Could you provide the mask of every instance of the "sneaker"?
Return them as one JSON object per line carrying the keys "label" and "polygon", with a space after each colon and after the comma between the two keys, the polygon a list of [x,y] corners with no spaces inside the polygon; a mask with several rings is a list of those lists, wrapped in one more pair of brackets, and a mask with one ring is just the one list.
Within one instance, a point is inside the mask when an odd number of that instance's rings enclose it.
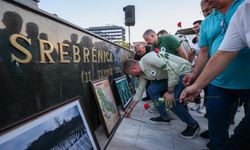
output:
{"label": "sneaker", "polygon": [[186,139],[192,139],[197,133],[198,135],[199,129],[200,131],[200,126],[198,125],[195,127],[187,126],[185,130],[181,132],[181,136]]}
{"label": "sneaker", "polygon": [[201,137],[205,139],[209,139],[209,135],[208,130],[205,131],[200,134]]}
{"label": "sneaker", "polygon": [[149,120],[150,123],[157,124],[169,124],[171,120],[172,119],[165,119],[160,116],[159,117],[151,118]]}
{"label": "sneaker", "polygon": [[198,111],[200,107],[200,104],[196,104],[191,108],[189,108],[193,111]]}

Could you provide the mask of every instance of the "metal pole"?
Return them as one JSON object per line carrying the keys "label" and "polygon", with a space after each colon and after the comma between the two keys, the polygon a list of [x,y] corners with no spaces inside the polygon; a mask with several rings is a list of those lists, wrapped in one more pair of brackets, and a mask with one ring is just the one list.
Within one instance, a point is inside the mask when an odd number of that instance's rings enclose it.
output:
{"label": "metal pole", "polygon": [[128,30],[129,38],[129,49],[131,49],[130,38],[130,26],[128,26]]}
{"label": "metal pole", "polygon": [[185,34],[184,29],[183,31],[181,26],[180,29],[181,30],[184,37],[190,49],[191,49],[191,46],[190,46],[189,42],[186,37]]}

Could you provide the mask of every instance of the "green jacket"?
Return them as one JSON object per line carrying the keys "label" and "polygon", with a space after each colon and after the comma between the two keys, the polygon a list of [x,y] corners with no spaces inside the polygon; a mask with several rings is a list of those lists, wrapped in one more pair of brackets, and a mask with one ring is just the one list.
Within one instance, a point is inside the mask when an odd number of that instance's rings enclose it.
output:
{"label": "green jacket", "polygon": [[[178,84],[179,78],[179,76],[187,74],[191,72],[192,67],[190,63],[186,60],[180,57],[173,55],[169,53],[156,53],[154,51],[147,53],[139,62],[142,71],[140,76],[139,79],[139,85],[136,91],[136,93],[133,100],[137,101],[141,99],[143,93],[147,83],[147,80],[155,80],[168,79],[168,87],[172,87]],[[167,58],[164,56],[166,54]]]}
{"label": "green jacket", "polygon": [[181,46],[181,44],[177,38],[172,35],[168,35],[164,36],[158,37],[158,41],[157,45],[153,45],[151,48],[151,52],[152,51],[156,48],[160,49],[159,50],[159,51],[163,51],[173,54],[177,56],[179,56],[178,52],[175,50]]}

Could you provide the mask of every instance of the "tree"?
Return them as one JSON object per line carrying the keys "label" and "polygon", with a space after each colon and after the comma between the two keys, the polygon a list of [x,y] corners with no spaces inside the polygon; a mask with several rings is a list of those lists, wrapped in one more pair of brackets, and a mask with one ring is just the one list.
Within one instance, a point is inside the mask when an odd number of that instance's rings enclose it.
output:
{"label": "tree", "polygon": [[119,42],[114,42],[117,44],[121,46],[122,47],[126,48],[127,49],[131,49],[129,47],[129,43],[128,43],[124,41],[117,41]]}

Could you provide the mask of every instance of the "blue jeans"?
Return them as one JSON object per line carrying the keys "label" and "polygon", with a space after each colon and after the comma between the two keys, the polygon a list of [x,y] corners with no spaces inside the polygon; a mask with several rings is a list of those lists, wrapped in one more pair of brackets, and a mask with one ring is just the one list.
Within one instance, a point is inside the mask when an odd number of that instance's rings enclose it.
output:
{"label": "blue jeans", "polygon": [[[167,91],[168,84],[168,80],[166,79],[162,80],[158,80],[152,81],[150,85],[148,86],[147,91],[150,98],[154,102],[156,107],[162,118],[169,118],[168,113],[167,115],[165,103],[160,103],[158,102],[158,98],[159,98],[161,93]],[[176,100],[176,105],[173,105],[173,106],[170,110],[176,114],[179,118],[189,126],[193,127],[198,125],[198,122],[194,120],[192,116],[189,113],[179,102],[179,100]],[[182,83],[183,76],[180,76],[179,78],[179,82],[175,87],[174,94],[174,98],[177,99],[179,98],[181,93],[184,88],[184,86]]]}
{"label": "blue jeans", "polygon": [[229,139],[229,132],[228,132],[230,124],[230,121],[233,114],[234,102],[240,97],[242,97],[236,92],[234,92],[235,90],[226,89],[215,86],[210,84],[208,87],[208,96],[217,96],[220,98],[211,98],[207,99],[206,106],[207,111],[208,123],[210,141],[210,145],[212,150],[219,150],[223,149],[223,147]]}

